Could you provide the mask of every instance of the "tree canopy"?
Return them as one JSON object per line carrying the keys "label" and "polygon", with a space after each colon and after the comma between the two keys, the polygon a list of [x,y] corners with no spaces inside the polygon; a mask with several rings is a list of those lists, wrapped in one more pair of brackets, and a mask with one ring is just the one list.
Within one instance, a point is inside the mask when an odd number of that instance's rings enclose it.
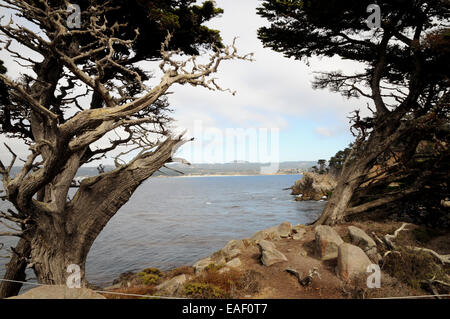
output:
{"label": "tree canopy", "polygon": [[[0,212],[0,222],[9,229],[5,232],[0,232],[0,236],[16,236],[20,239],[7,270],[6,279],[15,280],[24,276],[23,272],[28,263],[33,268],[39,283],[64,284],[68,276],[67,267],[72,264],[79,265],[83,284],[85,284],[85,262],[91,245],[108,222],[129,199],[140,185],[168,162],[179,161],[173,153],[186,141],[182,135],[172,133],[167,98],[168,90],[175,84],[203,87],[213,91],[223,90],[212,76],[224,60],[251,60],[251,54],[239,56],[235,43],[224,47],[217,31],[208,28],[203,24],[223,12],[210,0],[200,5],[191,0],[161,1],[89,0],[71,2],[80,6],[80,11],[68,9],[68,2],[61,0],[4,0],[0,6],[14,12],[11,21],[0,25],[0,40],[11,59],[31,71],[19,79],[11,79],[1,69],[0,80],[6,87],[8,95],[1,103],[1,133],[24,139],[29,146],[29,152],[16,175],[11,171],[18,157],[13,148],[4,144],[12,159],[8,166],[0,160],[0,172],[3,184],[2,199],[10,202],[15,208]],[[99,174],[85,179],[78,186],[71,183],[81,166],[113,153],[115,168],[105,173],[99,166]],[[17,287],[6,287],[3,282],[0,286],[0,296],[6,296],[18,291]],[[160,73],[157,77],[148,68],[147,61],[157,61]],[[20,46],[33,50],[34,54],[24,54]],[[68,23],[75,13],[78,23]],[[75,186],[76,192],[68,193]]]}
{"label": "tree canopy", "polygon": [[[367,86],[374,77],[375,62],[382,56],[385,64],[379,75],[382,80],[392,84],[406,86],[411,78],[417,56],[412,51],[420,49],[420,58],[424,69],[428,70],[420,80],[435,94],[440,91],[434,87],[445,85],[450,69],[448,62],[450,4],[449,0],[422,0],[418,1],[402,0],[386,0],[377,2],[381,9],[382,21],[380,30],[371,31],[365,22],[369,14],[365,9],[374,2],[370,0],[355,1],[349,0],[269,0],[263,2],[257,13],[271,22],[269,27],[259,28],[258,35],[265,46],[282,53],[287,57],[293,57],[297,59],[306,59],[312,56],[339,57],[364,63],[367,67],[365,71],[348,78],[339,71],[327,73],[316,82],[316,87],[328,87],[347,96],[372,95],[356,85]],[[379,104],[379,111],[383,110],[384,105]]]}
{"label": "tree canopy", "polygon": [[[39,1],[29,1],[21,6],[25,9],[15,14],[32,22],[51,39],[56,36],[60,37],[59,46],[72,45],[71,56],[83,50],[87,51],[74,61],[77,66],[83,66],[89,76],[98,76],[98,82],[105,83],[117,81],[127,82],[123,89],[133,96],[141,91],[137,79],[144,82],[152,76],[151,72],[143,70],[135,63],[161,59],[161,45],[165,40],[169,32],[172,36],[166,50],[180,50],[181,54],[198,55],[202,49],[224,48],[219,31],[205,27],[204,23],[221,14],[223,10],[216,7],[213,1],[205,1],[200,5],[192,0],[166,1],[120,0],[111,1],[103,0],[90,1],[86,0],[71,1],[71,3],[80,7],[81,27],[61,35],[49,16],[48,22],[45,16],[48,12],[48,8],[59,8],[66,12],[60,19],[69,19],[72,11],[68,10],[66,1],[54,0],[45,2]],[[13,136],[34,139],[29,122],[24,120],[15,107],[8,106],[3,103],[0,107],[0,132]],[[38,37],[33,39],[32,30],[23,30],[21,34],[15,34],[2,27],[3,34],[8,37],[6,49],[10,47],[10,41],[16,41],[43,55],[51,54],[43,44],[45,40]],[[68,78],[68,86],[60,86],[64,92],[52,100],[52,108],[58,115],[61,124],[74,112],[63,105],[68,94],[75,84]],[[100,31],[105,37],[116,37],[121,40],[113,42],[115,63],[105,63],[100,73],[93,65],[99,60],[107,58],[108,52],[99,36]],[[101,108],[101,98],[94,93],[90,108]],[[95,19],[99,29],[97,35],[91,32],[90,24]],[[163,96],[159,102],[161,110],[168,110],[168,106]],[[25,85],[32,85],[32,80],[26,76],[22,80]],[[17,1],[6,1],[13,9]],[[33,7],[37,10],[26,10]],[[24,60],[33,63],[29,58]],[[12,53],[16,58],[18,53]]]}
{"label": "tree canopy", "polygon": [[[327,88],[349,98],[362,96],[371,100],[372,105],[368,105],[371,115],[363,118],[357,109],[351,117],[351,130],[356,140],[351,152],[352,161],[343,166],[337,188],[318,222],[332,224],[342,220],[346,215],[360,213],[415,194],[431,181],[444,181],[449,178],[447,164],[450,160],[448,127],[450,122],[449,98],[450,76],[450,39],[449,34],[450,0],[381,0],[377,2],[381,10],[380,27],[371,30],[365,20],[371,15],[366,10],[373,0],[354,1],[350,0],[264,0],[258,10],[258,14],[267,19],[271,25],[259,29],[258,36],[265,46],[299,60],[306,60],[312,56],[325,57],[337,57],[362,63],[363,67],[355,73],[349,74],[339,70],[328,70],[317,75],[312,87],[322,89]],[[426,165],[417,158],[420,146],[430,141],[436,149],[429,157]],[[392,181],[403,181],[404,187],[388,194],[379,191]],[[355,195],[355,190],[362,185],[371,185],[371,189],[366,188],[363,197]],[[448,194],[448,189],[443,186],[438,195]],[[368,174],[375,167],[382,167],[376,174]],[[439,206],[437,197],[433,207]]]}

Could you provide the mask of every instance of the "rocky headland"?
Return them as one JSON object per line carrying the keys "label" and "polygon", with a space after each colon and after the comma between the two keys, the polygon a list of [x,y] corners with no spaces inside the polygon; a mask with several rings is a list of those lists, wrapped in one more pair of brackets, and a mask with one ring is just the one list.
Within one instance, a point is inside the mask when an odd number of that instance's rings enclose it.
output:
{"label": "rocky headland", "polygon": [[[430,287],[441,292],[449,291],[447,286],[436,284],[440,281],[448,283],[448,263],[439,262],[433,254],[446,258],[450,257],[441,253],[448,253],[450,240],[448,234],[438,234],[429,232],[420,226],[395,222],[372,222],[344,224],[333,227],[296,225],[285,222],[280,225],[256,232],[251,238],[232,240],[217,252],[196,262],[191,266],[185,266],[169,271],[164,272],[154,268],[148,268],[138,273],[126,273],[114,281],[114,285],[105,289],[113,294],[103,294],[108,298],[127,298],[113,293],[123,293],[194,298],[360,298],[405,296],[429,294]],[[367,286],[367,279],[373,270],[373,264],[381,268],[381,287],[372,289]],[[414,250],[419,245],[426,247],[424,251]],[[389,242],[397,248],[389,247]],[[433,278],[434,282],[426,282]]]}
{"label": "rocky headland", "polygon": [[317,200],[315,201],[321,200],[328,199],[333,191],[337,184],[337,180],[333,175],[329,174],[320,174],[309,172],[303,174],[301,179],[295,182],[295,184],[291,187],[292,191],[291,195],[296,195],[296,200],[298,201]]}
{"label": "rocky headland", "polygon": [[[243,298],[254,299],[275,298],[279,299],[306,298],[371,298],[449,294],[450,235],[446,232],[441,232],[410,223],[365,221],[338,225],[334,227],[322,225],[318,226],[292,225],[288,222],[256,232],[251,238],[231,240],[221,250],[196,262],[191,266],[183,266],[166,272],[155,268],[147,268],[137,273],[131,272],[122,274],[110,287],[102,288],[98,287],[71,289],[61,286],[35,288],[15,298],[28,299],[62,298],[67,299],[124,299],[174,297],[191,298]],[[378,267],[380,271],[379,286],[373,276]]]}

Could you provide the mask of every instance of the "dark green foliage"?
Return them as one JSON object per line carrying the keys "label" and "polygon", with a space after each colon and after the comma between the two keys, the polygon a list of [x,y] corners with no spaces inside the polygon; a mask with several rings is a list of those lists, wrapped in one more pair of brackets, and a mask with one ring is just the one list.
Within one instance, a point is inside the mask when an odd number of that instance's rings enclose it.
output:
{"label": "dark green foliage", "polygon": [[[359,1],[347,0],[264,0],[257,13],[272,23],[269,27],[261,27],[258,34],[265,45],[290,57],[294,57],[299,59],[315,55],[322,56],[333,56],[337,54],[343,58],[366,62],[371,62],[377,53],[372,51],[374,39],[370,36],[357,40],[345,39],[345,35],[354,35],[359,34],[363,36],[365,31],[370,31],[365,20],[371,15],[365,11],[369,4],[373,4],[374,0],[363,0]],[[435,19],[444,20],[449,18],[449,1],[431,0],[412,1],[408,0],[383,0],[376,2],[381,8],[383,27],[392,31],[402,32],[416,25],[418,20],[422,21],[424,30],[438,26],[440,21],[432,21],[431,16]],[[393,45],[391,53],[395,56],[402,54],[411,61],[406,51],[402,51],[398,46]],[[425,14],[424,7],[428,7]]]}
{"label": "dark green foliage", "polygon": [[[337,55],[343,58],[366,63],[368,68],[365,79],[370,80],[370,71],[378,56],[378,43],[381,39],[383,32],[372,35],[365,21],[371,14],[366,12],[367,5],[374,3],[374,0],[266,0],[258,10],[258,14],[265,18],[271,23],[269,27],[263,27],[259,29],[258,36],[265,46],[282,53],[287,57],[293,57],[297,59],[304,59],[313,56],[325,56],[332,57]],[[440,37],[436,27],[442,26],[442,22],[450,18],[450,2],[438,0],[422,0],[418,1],[402,0],[383,0],[376,3],[381,7],[382,21],[382,26],[385,32],[395,35],[403,34],[411,36],[411,28],[421,25],[422,30],[427,32],[431,44],[423,47],[423,57],[429,71],[425,76],[430,83],[442,80],[443,76],[450,74],[448,45],[448,29],[443,29],[444,38]],[[388,45],[386,52],[388,65],[383,76],[393,83],[405,83],[415,61],[410,48],[397,42],[392,41]],[[316,87],[327,87],[340,92],[347,96],[359,96],[359,91],[345,91],[338,85],[332,86],[317,82]],[[442,47],[448,48],[443,51]]]}
{"label": "dark green foliage", "polygon": [[[89,6],[95,5],[106,8],[113,8],[105,11],[108,26],[111,27],[118,22],[122,39],[135,39],[135,29],[139,29],[139,36],[134,43],[133,48],[136,52],[136,61],[146,58],[159,58],[159,50],[168,32],[174,33],[170,49],[178,49],[187,54],[198,54],[201,46],[211,49],[212,45],[222,46],[221,38],[218,31],[207,28],[204,23],[221,14],[223,10],[215,7],[214,1],[205,1],[201,4],[196,4],[196,0],[78,0],[74,0],[69,3],[80,5],[82,29],[89,17],[83,14]],[[39,0],[32,0],[33,5],[39,5]],[[54,1],[54,6],[59,6],[62,1]]]}
{"label": "dark green foliage", "polygon": [[343,150],[338,151],[334,156],[330,158],[329,163],[329,171],[331,174],[338,175],[342,169],[345,162],[345,161],[349,155],[353,146],[353,144],[351,144]]}
{"label": "dark green foliage", "polygon": [[229,297],[223,290],[216,286],[211,284],[205,283],[201,283],[193,282],[185,285],[184,294],[190,298],[199,299],[221,299]]}
{"label": "dark green foliage", "polygon": [[[104,50],[100,50],[76,61],[77,66],[82,69],[90,76],[98,75],[100,82],[109,85],[112,89],[120,81],[124,86],[123,90],[130,96],[135,96],[143,92],[140,84],[136,79],[137,73],[144,82],[152,77],[151,73],[135,65],[138,62],[160,59],[161,44],[170,32],[172,36],[169,46],[170,50],[180,50],[180,54],[199,54],[202,49],[210,49],[223,46],[219,31],[208,28],[204,24],[211,19],[220,15],[224,10],[215,7],[214,1],[204,1],[201,5],[192,0],[86,0],[73,0],[72,4],[81,6],[81,23],[80,32],[67,33],[58,37],[57,48],[69,54],[78,54],[67,49],[69,44],[86,48],[85,51],[103,47],[101,43],[87,31],[91,29],[90,21],[98,18],[97,25],[105,24],[106,28],[102,31],[105,35],[131,41],[134,45],[130,48],[118,43],[114,44],[114,58],[120,65],[114,66],[110,65],[99,74],[93,65],[109,53]],[[29,107],[22,101],[6,101],[6,91],[0,82],[0,96],[1,100],[0,111],[0,132],[12,136],[34,140],[28,120]],[[167,122],[172,119],[166,115],[171,111],[166,98],[162,96],[149,111],[160,117],[161,122]],[[60,115],[59,122],[63,123],[67,119],[66,112],[59,99],[65,96],[62,94],[51,101],[53,105],[46,106]],[[60,8],[62,19],[68,18],[71,12],[66,10],[67,2],[59,0],[47,1],[53,10]],[[38,26],[46,33],[50,40],[54,40],[57,34],[50,23],[40,22]],[[46,20],[44,3],[38,0],[32,0],[27,3],[43,10],[42,22]],[[104,107],[100,98],[94,96],[91,103],[90,108],[99,108]],[[88,10],[95,6],[102,9],[103,15],[94,15]],[[24,77],[23,82],[26,87],[34,84],[31,79]],[[42,55],[51,56],[53,52],[49,50]],[[137,115],[141,117],[146,115],[144,111]],[[27,17],[25,12],[25,18],[36,21],[31,17]],[[0,72],[5,71],[1,64]],[[61,66],[55,65],[55,70]]]}
{"label": "dark green foliage", "polygon": [[[373,0],[264,0],[257,13],[267,19],[271,25],[259,29],[258,36],[265,46],[292,58],[306,60],[310,57],[336,57],[362,63],[362,67],[355,73],[350,74],[337,70],[328,70],[319,74],[313,84],[313,88],[328,89],[349,98],[363,96],[371,100],[371,117],[362,117],[357,109],[350,118],[351,132],[356,138],[353,154],[345,168],[342,167],[350,150],[345,150],[335,155],[330,161],[330,170],[341,176],[333,195],[335,203],[328,205],[318,223],[337,223],[352,206],[352,213],[361,213],[391,202],[408,202],[424,194],[423,188],[432,189],[432,207],[440,207],[439,201],[449,196],[448,190],[450,151],[448,147],[450,133],[450,38],[449,34],[450,0],[381,0],[376,2],[381,8],[381,27],[371,31],[366,22],[370,15],[366,10]],[[425,157],[417,158],[416,149],[424,140],[431,143],[433,151]],[[383,171],[378,174],[368,175],[375,166]],[[390,189],[389,185],[394,182],[403,184],[397,189]],[[346,203],[336,203],[347,198],[352,198]],[[351,176],[356,171],[360,172],[358,176]],[[352,196],[338,196],[344,193]],[[392,210],[399,210],[396,205]]]}
{"label": "dark green foliage", "polygon": [[[0,80],[0,106],[8,103],[8,92],[7,87],[4,83],[4,82]],[[0,60],[0,74],[5,74],[7,71],[6,67],[4,66],[4,62]]]}

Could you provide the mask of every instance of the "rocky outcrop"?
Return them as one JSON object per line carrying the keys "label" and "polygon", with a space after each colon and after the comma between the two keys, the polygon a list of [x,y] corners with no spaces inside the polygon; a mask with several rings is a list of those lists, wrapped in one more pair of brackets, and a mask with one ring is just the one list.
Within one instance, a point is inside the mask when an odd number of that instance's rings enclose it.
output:
{"label": "rocky outcrop", "polygon": [[347,281],[351,280],[354,276],[358,275],[367,271],[367,267],[372,264],[368,257],[360,247],[348,243],[344,243],[339,246],[338,253],[338,259],[337,272],[339,277],[343,280]]}
{"label": "rocky outcrop", "polygon": [[261,253],[261,260],[262,264],[266,266],[270,266],[274,264],[282,262],[287,261],[287,259],[285,255],[276,249],[276,247],[274,243],[264,240],[260,240],[258,243]]}
{"label": "rocky outcrop", "polygon": [[376,244],[374,240],[369,236],[361,229],[357,227],[353,226],[349,226],[348,228],[349,234],[353,244],[357,246],[358,246],[364,250],[367,250],[371,248],[376,247]]}
{"label": "rocky outcrop", "polygon": [[366,254],[372,262],[378,263],[381,257],[378,253],[375,241],[361,229],[357,227],[353,226],[349,226],[348,229],[351,240],[353,244],[361,248]]}
{"label": "rocky outcrop", "polygon": [[256,242],[258,242],[262,240],[277,240],[283,238],[287,238],[291,233],[292,227],[290,223],[288,222],[284,222],[278,226],[273,227],[263,230],[259,231],[256,233],[251,237],[251,241]]}
{"label": "rocky outcrop", "polygon": [[270,228],[256,232],[251,238],[251,241],[256,242],[258,242],[262,240],[275,240],[280,238],[278,237],[280,236],[276,235],[276,227],[272,227]]}
{"label": "rocky outcrop", "polygon": [[211,264],[215,264],[215,263],[211,257],[209,257],[199,260],[195,263],[194,263],[193,267],[195,271],[195,273],[199,273],[203,271]]}
{"label": "rocky outcrop", "polygon": [[297,195],[296,200],[300,201],[311,200],[320,200],[328,197],[329,194],[333,191],[337,184],[337,180],[333,175],[327,174],[319,174],[308,172],[303,174],[302,178],[296,182],[292,187],[292,195]]}
{"label": "rocky outcrop", "polygon": [[245,246],[245,243],[241,240],[230,240],[221,251],[222,255],[225,257],[226,261],[232,260],[234,258],[240,255],[243,248],[244,250]]}
{"label": "rocky outcrop", "polygon": [[291,235],[293,240],[301,240],[304,236],[306,232],[306,228],[305,225],[297,225],[292,228],[292,233]]}
{"label": "rocky outcrop", "polygon": [[242,262],[241,262],[240,258],[235,258],[227,262],[224,266],[225,267],[222,267],[217,271],[221,274],[227,272],[229,272],[232,268],[237,269],[235,268],[239,268],[242,266]]}
{"label": "rocky outcrop", "polygon": [[28,291],[23,294],[13,297],[8,299],[106,299],[105,297],[97,293],[90,289],[86,288],[69,288],[64,285],[59,285],[57,286],[43,286],[32,289]]}
{"label": "rocky outcrop", "polygon": [[284,222],[278,226],[277,229],[277,235],[281,237],[282,238],[288,238],[291,233],[292,227],[290,223],[288,222]]}
{"label": "rocky outcrop", "polygon": [[324,225],[320,225],[315,228],[315,241],[316,253],[321,260],[328,260],[337,258],[338,254],[338,247],[344,242],[341,238],[333,228],[329,226]]}
{"label": "rocky outcrop", "polygon": [[174,295],[182,289],[183,289],[185,283],[189,280],[189,276],[185,275],[187,274],[182,274],[162,283],[162,284],[156,286],[157,291],[161,294],[166,294],[170,296]]}
{"label": "rocky outcrop", "polygon": [[241,266],[242,264],[241,260],[239,258],[235,258],[231,260],[226,263],[225,266],[231,268],[237,268]]}

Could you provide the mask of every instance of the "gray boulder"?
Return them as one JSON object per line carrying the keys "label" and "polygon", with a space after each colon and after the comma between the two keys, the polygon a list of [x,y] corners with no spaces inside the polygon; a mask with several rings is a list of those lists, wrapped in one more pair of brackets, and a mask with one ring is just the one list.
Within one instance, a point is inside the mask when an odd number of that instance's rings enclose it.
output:
{"label": "gray boulder", "polygon": [[277,227],[272,227],[267,229],[256,232],[251,238],[251,241],[258,242],[262,240],[267,240],[267,239],[271,240],[275,240],[280,239],[280,238],[277,233]]}
{"label": "gray boulder", "polygon": [[315,245],[317,254],[321,260],[329,260],[337,258],[338,254],[338,247],[344,242],[341,238],[333,228],[329,226],[324,225],[320,225],[315,228]]}
{"label": "gray boulder", "polygon": [[302,239],[306,232],[306,227],[303,225],[297,225],[292,228],[292,237],[294,240],[298,240]]}
{"label": "gray boulder", "polygon": [[349,226],[348,228],[349,234],[353,244],[357,246],[358,246],[365,251],[377,246],[374,240],[361,229],[357,227],[353,226]]}
{"label": "gray boulder", "polygon": [[202,259],[193,264],[193,268],[195,269],[195,273],[200,273],[204,271],[210,264],[215,264],[211,257],[207,257],[207,258]]}
{"label": "gray boulder", "polygon": [[156,286],[156,288],[158,292],[166,294],[170,296],[174,295],[182,289],[184,285],[189,278],[186,274],[182,274],[160,284],[160,285]]}
{"label": "gray boulder", "polygon": [[287,238],[291,234],[292,228],[291,224],[288,222],[284,222],[278,226],[271,227],[267,229],[259,231],[252,236],[251,240],[257,243],[258,241],[263,240],[278,240],[282,238]]}
{"label": "gray boulder", "polygon": [[235,258],[231,260],[225,264],[226,267],[233,268],[237,268],[241,266],[242,264],[241,260],[239,258]]}
{"label": "gray boulder", "polygon": [[270,266],[274,264],[282,262],[287,261],[287,260],[286,256],[276,249],[276,245],[271,242],[264,240],[260,240],[258,243],[259,246],[261,251],[261,260],[262,264],[266,266]]}
{"label": "gray boulder", "polygon": [[338,263],[337,268],[338,276],[343,280],[347,281],[351,280],[354,276],[358,275],[367,271],[367,267],[372,264],[372,263],[368,257],[360,247],[348,243],[344,243],[339,246],[338,253]]}
{"label": "gray boulder", "polygon": [[277,229],[277,235],[281,237],[282,238],[287,238],[291,233],[292,227],[290,223],[288,222],[284,222],[278,226]]}
{"label": "gray boulder", "polygon": [[241,240],[230,240],[221,251],[223,256],[225,257],[226,261],[228,261],[236,257],[241,254],[241,252],[245,247],[245,243]]}
{"label": "gray boulder", "polygon": [[348,229],[351,240],[353,244],[360,247],[367,255],[373,262],[378,263],[381,257],[378,253],[375,241],[361,229],[357,227],[353,226],[349,226]]}

